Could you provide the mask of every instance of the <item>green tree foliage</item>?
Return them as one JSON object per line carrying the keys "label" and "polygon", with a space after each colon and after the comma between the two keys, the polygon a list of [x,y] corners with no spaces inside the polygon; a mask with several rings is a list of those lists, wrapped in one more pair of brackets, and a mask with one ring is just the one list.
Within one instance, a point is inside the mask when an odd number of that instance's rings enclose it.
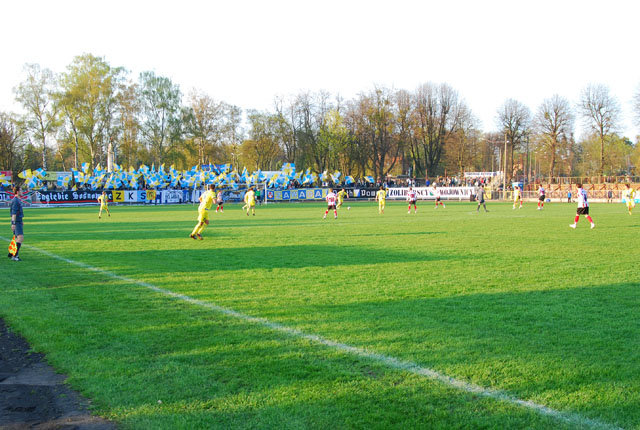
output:
{"label": "green tree foliage", "polygon": [[[514,170],[514,154],[517,149],[521,148],[530,132],[531,120],[531,114],[529,108],[517,100],[511,99],[507,99],[502,106],[498,109],[497,122],[506,140],[507,149],[505,155],[507,168],[505,173],[509,182],[516,173]],[[505,165],[503,157],[501,164]]]}
{"label": "green tree foliage", "polygon": [[183,142],[183,111],[181,107],[181,94],[179,86],[166,77],[158,76],[153,72],[148,71],[140,74],[138,96],[141,108],[140,129],[143,141],[151,156],[151,160],[159,164],[167,162],[173,162],[185,157],[180,152],[180,146]]}
{"label": "green tree foliage", "polygon": [[607,161],[605,155],[608,144],[607,140],[615,131],[619,121],[620,110],[618,102],[614,97],[610,95],[608,87],[600,84],[592,84],[584,88],[581,95],[580,104],[581,113],[585,123],[590,129],[598,137],[600,146],[600,153],[598,157],[600,162],[599,171],[600,176],[605,175]]}
{"label": "green tree foliage", "polygon": [[469,117],[469,109],[453,88],[446,84],[427,83],[419,87],[414,94],[414,128],[411,140],[411,155],[415,163],[417,176],[440,173],[440,164],[447,139],[462,128]]}
{"label": "green tree foliage", "polygon": [[24,131],[19,122],[14,115],[3,112],[0,112],[0,170],[5,171],[19,171],[23,170],[22,159],[24,151],[22,138]]}
{"label": "green tree foliage", "polygon": [[57,114],[57,108],[54,102],[54,94],[56,87],[56,79],[52,71],[48,69],[43,69],[37,64],[27,64],[24,68],[27,78],[14,89],[16,99],[23,107],[26,113],[23,121],[27,136],[32,145],[40,144],[42,157],[41,161],[42,165],[46,170],[48,161],[47,146],[48,138],[55,132],[58,125]]}
{"label": "green tree foliage", "polygon": [[598,133],[593,133],[580,143],[583,152],[581,169],[586,175],[590,172],[597,172],[601,175],[608,176],[614,176],[630,174],[634,153],[634,147],[631,141],[616,134],[607,135],[604,141],[604,151],[605,157],[603,169],[602,166],[600,156],[602,152],[602,139]]}
{"label": "green tree foliage", "polygon": [[278,140],[278,116],[273,114],[253,110],[248,112],[249,132],[249,139],[245,140],[239,149],[240,154],[239,158],[242,164],[252,170],[258,169],[265,170],[277,170],[282,162],[284,154]]}
{"label": "green tree foliage", "polygon": [[[471,111],[455,89],[443,83],[426,83],[411,91],[376,87],[347,100],[324,91],[303,92],[286,99],[277,97],[272,110],[243,113],[241,109],[195,89],[183,100],[179,86],[166,77],[143,71],[134,83],[123,68],[111,66],[104,58],[86,54],[79,56],[58,76],[34,63],[25,66],[25,78],[13,91],[25,111],[23,115],[3,114],[0,123],[0,152],[3,166],[22,168],[52,167],[65,170],[85,162],[105,164],[108,145],[114,148],[117,164],[130,165],[171,163],[182,169],[198,164],[231,162],[236,168],[272,170],[284,161],[319,172],[338,170],[354,176],[372,175],[381,180],[388,175],[406,173],[418,178],[471,170],[493,171],[502,169],[501,162],[507,161],[508,177],[531,171],[548,175],[587,175],[597,170],[601,175],[630,170],[640,163],[640,152],[615,135],[619,112],[618,103],[603,85],[591,85],[582,92],[579,110],[590,130],[589,136],[579,143],[573,138],[574,114],[567,100],[557,95],[543,101],[532,118],[528,108],[517,100],[507,99],[498,110],[496,132],[482,133]],[[640,124],[640,89],[633,98],[633,109]],[[599,154],[594,150],[593,135],[599,139]]]}
{"label": "green tree foliage", "polygon": [[545,99],[539,107],[534,118],[533,126],[535,133],[535,139],[539,147],[548,158],[548,174],[550,178],[556,176],[556,165],[557,159],[567,152],[573,139],[574,117],[569,101],[557,95],[555,95],[550,98]]}
{"label": "green tree foliage", "polygon": [[116,143],[118,131],[117,120],[119,95],[124,77],[124,69],[117,67],[111,67],[105,59],[89,54],[85,54],[74,58],[72,63],[60,77],[60,90],[57,97],[57,103],[65,121],[66,135],[74,143],[74,164],[77,169],[79,158],[79,153],[89,157],[89,162],[94,166],[100,163],[106,164],[106,151],[109,142]]}

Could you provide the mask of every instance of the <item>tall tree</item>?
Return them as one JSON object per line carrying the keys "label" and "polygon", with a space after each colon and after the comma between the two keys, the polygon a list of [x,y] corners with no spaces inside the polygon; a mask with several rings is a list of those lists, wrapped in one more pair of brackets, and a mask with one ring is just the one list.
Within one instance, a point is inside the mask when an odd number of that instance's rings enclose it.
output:
{"label": "tall tree", "polygon": [[283,152],[277,140],[275,130],[277,126],[277,115],[255,111],[248,111],[249,133],[249,139],[244,141],[240,148],[240,156],[244,165],[252,169],[275,170],[283,158]]}
{"label": "tall tree", "polygon": [[398,142],[395,135],[395,116],[393,100],[391,91],[385,88],[377,88],[361,99],[364,118],[365,129],[363,131],[366,138],[365,142],[369,150],[369,156],[375,176],[379,178],[383,181],[389,172],[395,165],[400,149]]}
{"label": "tall tree", "polygon": [[[530,131],[531,119],[531,114],[528,107],[516,100],[512,99],[507,99],[503,105],[498,109],[497,122],[506,140],[507,148],[505,158],[507,162],[508,170],[505,174],[510,181],[514,174],[514,153],[515,149],[521,147]],[[504,159],[502,163],[504,167]]]}
{"label": "tall tree", "polygon": [[243,141],[244,131],[242,125],[242,110],[239,106],[231,105],[225,103],[225,123],[222,134],[222,143],[223,153],[226,152],[232,154],[232,162],[234,166],[238,165],[237,155],[239,154],[239,148]]}
{"label": "tall tree", "polygon": [[415,164],[412,158],[405,152],[411,148],[411,142],[413,126],[413,120],[412,116],[413,108],[413,101],[410,93],[405,90],[397,90],[394,95],[394,99],[396,118],[396,129],[398,144],[398,149],[400,150],[402,163],[401,170],[403,174],[407,173],[415,177]]}
{"label": "tall tree", "polygon": [[330,142],[325,139],[327,135],[324,132],[327,126],[327,115],[334,107],[329,99],[330,95],[325,92],[320,92],[313,94],[307,92],[299,94],[295,99],[294,126],[296,133],[296,140],[299,150],[304,154],[304,158],[300,159],[303,164],[314,167],[318,171],[322,171],[327,170],[331,154]]}
{"label": "tall tree", "polygon": [[47,140],[50,135],[54,134],[58,125],[56,104],[54,102],[54,93],[56,89],[56,79],[53,73],[48,69],[43,69],[37,64],[28,64],[23,68],[27,75],[26,79],[14,89],[17,101],[22,105],[26,112],[24,121],[26,128],[32,139],[40,144],[42,149],[42,165],[45,170],[47,167]]}
{"label": "tall tree", "polygon": [[415,93],[414,124],[414,129],[411,147],[411,153],[419,174],[424,175],[437,173],[445,144],[449,136],[461,128],[465,116],[469,110],[453,88],[446,84],[438,84],[428,83],[419,87]]}
{"label": "tall tree", "polygon": [[123,83],[118,91],[117,102],[117,115],[118,145],[121,162],[128,166],[136,165],[140,162],[138,154],[140,150],[139,134],[140,128],[139,116],[140,112],[140,104],[137,95],[137,84],[131,84]]}
{"label": "tall tree", "polygon": [[141,73],[139,80],[139,100],[141,104],[141,133],[152,155],[152,159],[159,164],[164,163],[169,156],[175,155],[182,140],[182,127],[181,93],[178,85],[173,83],[168,77],[156,76],[154,72],[148,71]]}
{"label": "tall tree", "polygon": [[462,121],[462,126],[453,133],[448,136],[445,147],[445,157],[449,171],[458,172],[461,178],[464,176],[464,172],[477,163],[477,159],[481,157],[477,149],[479,147],[480,133],[476,126],[476,121],[469,111],[468,118]]}
{"label": "tall tree", "polygon": [[106,161],[106,150],[109,142],[114,141],[117,131],[115,119],[117,113],[118,95],[121,81],[124,76],[124,69],[117,67],[111,67],[105,59],[89,54],[84,54],[74,58],[72,63],[60,77],[61,88],[57,98],[59,108],[62,112],[76,144],[75,155],[76,169],[78,162],[78,151],[82,151],[88,155],[90,163],[94,166],[101,162]]}
{"label": "tall tree", "polygon": [[23,131],[14,115],[0,111],[0,170],[17,171],[22,170],[20,161],[22,153],[22,139]]}
{"label": "tall tree", "polygon": [[220,145],[225,130],[226,124],[227,105],[225,103],[216,101],[208,95],[194,90],[189,95],[187,121],[185,125],[185,129],[187,133],[193,141],[198,151],[198,163],[203,164],[207,161],[217,161],[219,157]]}
{"label": "tall tree", "polygon": [[296,104],[292,101],[285,104],[285,101],[281,98],[276,98],[274,104],[278,121],[277,124],[277,130],[281,140],[286,160],[289,162],[298,162],[298,157],[299,146],[298,139],[298,131],[296,125]]}
{"label": "tall tree", "polygon": [[546,152],[549,158],[549,178],[554,177],[556,172],[556,163],[558,155],[558,151],[572,138],[574,125],[574,116],[569,101],[557,95],[555,95],[550,98],[545,99],[539,107],[534,118],[534,127],[537,140],[544,152]]}
{"label": "tall tree", "polygon": [[620,112],[620,108],[617,100],[610,94],[607,86],[599,84],[589,84],[582,92],[580,102],[580,108],[582,116],[586,124],[597,136],[600,143],[600,154],[599,158],[600,162],[599,171],[600,176],[604,176],[605,164],[605,153],[606,141],[610,134],[614,133],[618,124]]}

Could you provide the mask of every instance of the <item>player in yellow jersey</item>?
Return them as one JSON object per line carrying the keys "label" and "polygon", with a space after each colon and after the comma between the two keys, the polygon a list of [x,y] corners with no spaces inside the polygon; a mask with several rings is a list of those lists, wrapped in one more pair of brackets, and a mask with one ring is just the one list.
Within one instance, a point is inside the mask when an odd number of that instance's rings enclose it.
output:
{"label": "player in yellow jersey", "polygon": [[98,218],[101,219],[101,214],[104,209],[110,218],[110,212],[108,208],[108,196],[107,198],[106,192],[103,191],[101,195],[97,198],[98,202],[100,202],[100,207],[99,214]]}
{"label": "player in yellow jersey", "polygon": [[386,203],[386,195],[387,193],[383,186],[380,186],[380,188],[378,192],[377,190],[376,197],[376,201],[378,201],[379,205],[379,214],[384,214],[384,211]]}
{"label": "player in yellow jersey", "polygon": [[623,192],[623,197],[625,200],[628,210],[629,215],[632,215],[632,211],[635,206],[635,199],[636,191],[632,188],[631,188],[630,184],[626,184],[626,188]]}
{"label": "player in yellow jersey", "polygon": [[205,228],[209,225],[209,211],[213,203],[215,198],[214,185],[210,184],[207,191],[201,195],[199,199],[200,203],[198,210],[198,222],[189,237],[193,239],[199,238],[197,239],[203,240],[202,233]]}
{"label": "player in yellow jersey", "polygon": [[337,209],[340,209],[343,203],[344,197],[349,198],[348,193],[343,189],[341,189],[337,194]]}
{"label": "player in yellow jersey", "polygon": [[519,207],[521,210],[522,206],[522,195],[520,187],[516,185],[514,188],[513,194],[514,198],[513,209],[515,210],[518,203],[519,203]]}
{"label": "player in yellow jersey", "polygon": [[250,209],[254,217],[255,215],[255,192],[253,188],[254,187],[250,187],[244,196],[245,206],[242,207],[246,209],[246,215],[249,216]]}

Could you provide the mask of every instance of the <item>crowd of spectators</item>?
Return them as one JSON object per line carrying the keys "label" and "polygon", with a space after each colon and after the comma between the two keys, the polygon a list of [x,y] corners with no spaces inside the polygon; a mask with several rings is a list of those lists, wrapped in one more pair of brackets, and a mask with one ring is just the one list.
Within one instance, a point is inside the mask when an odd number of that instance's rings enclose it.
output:
{"label": "crowd of spectators", "polygon": [[[410,186],[414,187],[423,186],[453,187],[468,186],[475,187],[488,184],[492,181],[490,177],[464,178],[444,176],[440,176],[432,179],[401,178],[389,177],[383,181],[379,179],[373,183],[368,182],[363,179],[359,179],[349,185],[341,184],[337,184],[331,181],[322,182],[321,184],[302,184],[295,180],[290,181],[286,189],[326,187],[340,188],[344,187],[355,188],[378,188],[382,186],[385,188],[406,187]],[[45,181],[43,191],[67,191],[72,189],[72,184],[66,187],[58,186],[54,181]],[[92,191],[90,185],[77,185],[77,191],[81,192],[86,191]],[[147,189],[146,185],[141,178],[139,185],[139,189]],[[184,189],[179,187],[167,187],[163,189],[177,190]],[[0,191],[5,189],[9,190],[10,187],[4,187],[0,184]]]}

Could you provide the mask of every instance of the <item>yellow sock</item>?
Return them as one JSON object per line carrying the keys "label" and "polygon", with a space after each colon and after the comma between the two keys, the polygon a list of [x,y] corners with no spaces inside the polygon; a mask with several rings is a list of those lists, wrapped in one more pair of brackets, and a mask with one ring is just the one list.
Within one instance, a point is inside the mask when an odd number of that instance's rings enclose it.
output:
{"label": "yellow sock", "polygon": [[191,234],[192,235],[196,235],[198,232],[200,228],[200,223],[197,223],[195,227]]}
{"label": "yellow sock", "polygon": [[206,223],[202,223],[202,224],[197,233],[197,234],[201,234],[203,232],[207,225]]}

